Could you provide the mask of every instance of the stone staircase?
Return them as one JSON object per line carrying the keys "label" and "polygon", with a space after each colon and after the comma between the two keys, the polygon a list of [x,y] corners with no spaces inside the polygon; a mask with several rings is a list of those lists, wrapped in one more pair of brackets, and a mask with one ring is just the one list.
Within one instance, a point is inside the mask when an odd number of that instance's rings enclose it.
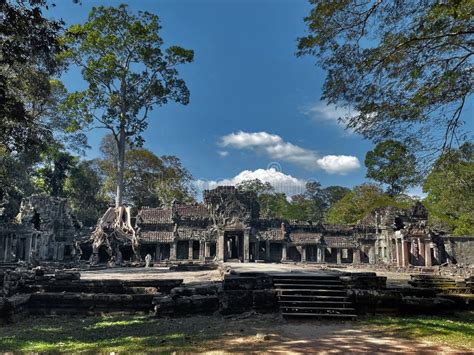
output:
{"label": "stone staircase", "polygon": [[273,276],[273,285],[277,293],[278,300],[281,313],[284,317],[311,317],[316,318],[347,319],[351,320],[356,318],[355,310],[338,275],[328,275],[302,274],[298,275],[290,274]]}

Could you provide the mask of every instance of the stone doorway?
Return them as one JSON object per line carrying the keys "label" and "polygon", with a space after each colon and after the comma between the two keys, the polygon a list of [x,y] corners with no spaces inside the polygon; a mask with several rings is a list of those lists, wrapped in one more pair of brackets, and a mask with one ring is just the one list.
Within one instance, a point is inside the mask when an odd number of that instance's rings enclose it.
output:
{"label": "stone doorway", "polygon": [[243,231],[226,231],[224,237],[224,261],[236,260],[235,261],[239,260],[244,261],[244,235]]}

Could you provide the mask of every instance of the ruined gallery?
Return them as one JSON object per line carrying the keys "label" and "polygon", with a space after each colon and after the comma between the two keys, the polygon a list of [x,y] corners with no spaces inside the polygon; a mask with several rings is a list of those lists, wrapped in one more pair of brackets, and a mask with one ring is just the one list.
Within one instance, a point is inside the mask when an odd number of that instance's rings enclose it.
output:
{"label": "ruined gallery", "polygon": [[[375,210],[356,225],[351,226],[333,225],[298,221],[260,218],[258,200],[253,192],[242,192],[231,186],[223,186],[212,190],[205,191],[203,204],[181,204],[175,203],[168,207],[156,208],[147,207],[139,210],[133,223],[138,237],[140,258],[149,254],[155,262],[178,261],[273,262],[309,262],[342,264],[346,263],[387,264],[399,266],[429,266],[447,263],[473,264],[474,237],[452,237],[427,228],[427,211],[419,202],[411,210],[388,207]],[[70,211],[65,199],[37,196],[33,196],[23,201],[20,212],[14,219],[3,218],[0,225],[0,259],[5,262],[45,260],[56,261],[88,260],[92,253],[87,230],[81,227]],[[133,261],[132,243],[123,242],[118,246],[123,262]],[[107,262],[111,256],[105,251],[105,245],[98,248],[98,261]]]}

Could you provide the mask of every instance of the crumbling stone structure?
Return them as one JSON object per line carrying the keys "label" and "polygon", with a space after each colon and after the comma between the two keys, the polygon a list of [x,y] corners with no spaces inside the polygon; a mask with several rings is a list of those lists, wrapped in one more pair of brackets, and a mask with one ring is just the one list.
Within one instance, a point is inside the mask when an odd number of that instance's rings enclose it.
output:
{"label": "crumbling stone structure", "polygon": [[420,203],[409,209],[390,207],[376,209],[357,224],[352,226],[333,225],[298,221],[260,218],[258,201],[255,194],[251,192],[242,192],[231,186],[223,186],[204,192],[204,202],[199,204],[174,204],[168,208],[144,208],[139,211],[136,221],[142,256],[150,254],[155,261],[170,260],[201,260],[236,261],[311,262],[340,264],[345,263],[377,263],[404,266],[428,266],[451,262],[466,262],[465,256],[473,253],[457,253],[457,260],[454,250],[460,251],[459,243],[472,248],[474,237],[463,237],[455,246],[445,246],[446,241],[453,242],[427,227],[428,212]]}
{"label": "crumbling stone structure", "polygon": [[60,261],[73,260],[78,251],[74,239],[79,237],[81,224],[72,213],[66,199],[41,195],[36,195],[23,199],[17,218],[10,218],[6,216],[0,216],[0,262],[12,262],[23,261],[34,264],[40,261]]}

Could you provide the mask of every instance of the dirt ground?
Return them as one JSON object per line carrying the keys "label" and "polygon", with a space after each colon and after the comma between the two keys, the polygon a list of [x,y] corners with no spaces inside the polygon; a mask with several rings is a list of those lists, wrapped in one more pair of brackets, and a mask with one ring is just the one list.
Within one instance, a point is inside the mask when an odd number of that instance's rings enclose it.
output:
{"label": "dirt ground", "polygon": [[424,352],[449,353],[457,350],[449,347],[437,345],[426,341],[404,338],[359,322],[299,321],[292,320],[288,321],[282,320],[278,317],[264,316],[260,320],[234,321],[232,327],[240,328],[242,335],[237,334],[233,331],[225,333],[223,337],[213,342],[209,347],[210,352],[220,353],[220,348],[230,352],[238,351],[289,353],[338,353],[361,352],[367,353],[382,352],[386,353],[397,352],[401,353]]}

